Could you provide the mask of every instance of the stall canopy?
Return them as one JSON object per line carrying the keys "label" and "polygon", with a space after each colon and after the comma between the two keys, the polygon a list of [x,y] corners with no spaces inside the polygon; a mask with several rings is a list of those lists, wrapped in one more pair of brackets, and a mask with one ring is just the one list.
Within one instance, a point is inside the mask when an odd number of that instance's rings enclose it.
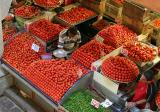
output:
{"label": "stall canopy", "polygon": [[148,8],[148,9],[158,13],[160,13],[160,0],[131,0],[132,2],[138,5]]}

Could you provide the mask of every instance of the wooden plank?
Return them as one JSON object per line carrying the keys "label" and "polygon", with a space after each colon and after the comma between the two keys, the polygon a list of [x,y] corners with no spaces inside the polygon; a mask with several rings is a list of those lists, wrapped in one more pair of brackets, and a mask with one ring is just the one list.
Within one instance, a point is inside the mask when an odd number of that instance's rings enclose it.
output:
{"label": "wooden plank", "polygon": [[149,9],[158,13],[160,13],[160,0],[131,0],[132,2],[138,5],[143,6]]}

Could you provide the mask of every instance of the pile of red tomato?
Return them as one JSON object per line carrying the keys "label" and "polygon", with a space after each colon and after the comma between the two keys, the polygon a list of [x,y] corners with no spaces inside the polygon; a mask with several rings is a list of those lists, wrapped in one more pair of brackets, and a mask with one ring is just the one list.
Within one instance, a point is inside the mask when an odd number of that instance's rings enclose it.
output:
{"label": "pile of red tomato", "polygon": [[139,70],[135,63],[128,59],[124,57],[116,56],[115,57],[111,57],[107,59],[103,62],[102,67],[101,69],[103,74],[113,80],[119,82],[126,83],[130,82],[135,81],[136,78],[139,74]]}
{"label": "pile of red tomato", "polygon": [[12,38],[17,32],[17,31],[15,27],[10,27],[12,28],[4,28],[3,31],[3,41],[6,41]]}
{"label": "pile of red tomato", "polygon": [[160,91],[158,91],[155,99],[156,100],[156,104],[159,108],[160,104]]}
{"label": "pile of red tomato", "polygon": [[33,0],[35,4],[45,8],[54,8],[58,6],[59,4],[60,6],[60,1],[58,0]]}
{"label": "pile of red tomato", "polygon": [[160,19],[156,19],[155,21],[154,19],[153,25],[157,27],[160,27]]}
{"label": "pile of red tomato", "polygon": [[71,59],[73,62],[74,60],[75,65],[79,67],[82,71],[82,75],[87,75],[85,74],[89,73],[89,69],[88,69],[80,63],[75,61],[76,60]]}
{"label": "pile of red tomato", "polygon": [[142,43],[133,41],[134,42],[129,42],[124,44],[123,46],[123,50],[124,49],[128,51],[128,57],[133,60],[139,62],[144,62],[151,61],[155,58],[156,52],[154,49],[149,46]]}
{"label": "pile of red tomato", "polygon": [[41,60],[31,64],[24,72],[23,75],[28,79],[35,85],[57,102],[60,100],[65,93],[78,79],[78,75],[79,67],[76,66],[74,62],[75,61],[69,60]]}
{"label": "pile of red tomato", "polygon": [[98,33],[98,35],[102,37],[104,39],[104,43],[108,45],[110,45],[116,48],[117,48],[123,45],[123,43],[133,40],[135,40],[137,35],[126,27],[125,26],[116,24],[117,25],[112,25],[108,27],[107,27]]}
{"label": "pile of red tomato", "polygon": [[41,19],[37,21],[36,21],[29,25],[29,32],[30,32],[34,35],[40,38],[44,41],[46,42],[52,40],[57,36],[58,36],[60,32],[64,29],[64,27],[58,24],[51,23],[51,22],[45,19]]}
{"label": "pile of red tomato", "polygon": [[[10,65],[16,69],[17,71],[21,72],[26,69],[26,67],[30,65],[31,63],[35,61],[40,60],[41,56],[42,53],[43,55],[44,48],[40,43],[29,34],[25,32],[18,34],[11,42],[4,47],[3,59]],[[34,43],[39,46],[40,46],[40,48],[39,52],[36,52],[31,49],[33,43]]]}
{"label": "pile of red tomato", "polygon": [[91,41],[86,44],[82,46],[74,52],[72,54],[72,59],[77,60],[75,61],[79,62],[86,67],[90,69],[92,63],[97,60],[99,59],[106,54],[107,54],[114,50],[114,48],[110,46],[108,46],[95,40],[93,40]]}
{"label": "pile of red tomato", "polygon": [[124,2],[124,0],[115,0],[115,2],[119,4],[123,4]]}
{"label": "pile of red tomato", "polygon": [[107,21],[103,19],[99,21],[99,22],[94,25],[95,28],[99,30],[101,30],[108,26],[109,25]]}
{"label": "pile of red tomato", "polygon": [[73,8],[58,15],[58,17],[62,19],[63,20],[64,20],[69,23],[72,24],[78,23],[91,17],[96,15],[96,13],[90,10],[83,7],[75,7],[77,8]]}
{"label": "pile of red tomato", "polygon": [[24,5],[16,9],[15,10],[15,14],[16,16],[28,19],[38,15],[40,12],[38,8],[37,7]]}

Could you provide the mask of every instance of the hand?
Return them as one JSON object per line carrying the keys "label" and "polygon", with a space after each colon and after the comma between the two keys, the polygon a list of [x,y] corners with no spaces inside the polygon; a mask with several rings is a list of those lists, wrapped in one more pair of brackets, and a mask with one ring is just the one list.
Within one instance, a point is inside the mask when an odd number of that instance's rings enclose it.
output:
{"label": "hand", "polygon": [[128,102],[127,104],[127,108],[131,108],[137,105],[136,104],[135,102]]}

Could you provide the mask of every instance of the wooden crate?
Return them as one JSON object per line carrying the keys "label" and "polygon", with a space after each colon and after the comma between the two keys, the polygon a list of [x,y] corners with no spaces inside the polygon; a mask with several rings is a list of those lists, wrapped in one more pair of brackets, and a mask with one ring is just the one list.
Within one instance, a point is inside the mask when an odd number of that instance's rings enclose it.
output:
{"label": "wooden crate", "polygon": [[106,0],[98,1],[91,2],[91,0],[82,0],[81,3],[82,5],[88,8],[93,10],[98,13],[104,13],[105,9],[105,4]]}
{"label": "wooden crate", "polygon": [[131,2],[127,0],[126,0],[123,6],[123,9],[122,14],[133,19],[140,21],[142,21],[142,22],[147,20],[151,17],[150,16],[149,10],[143,7],[137,5],[132,2]]}
{"label": "wooden crate", "polygon": [[106,8],[104,14],[106,16],[108,16],[114,19],[119,18],[123,17],[122,16],[122,11],[123,7],[119,7],[115,6],[112,4],[106,2],[105,5]]}
{"label": "wooden crate", "polygon": [[149,27],[150,20],[149,20],[145,22],[139,21],[134,19],[127,16],[124,16],[123,14],[123,19],[122,20],[124,25],[125,25],[131,29],[138,34],[144,33],[143,34],[147,33],[148,30],[147,30]]}

